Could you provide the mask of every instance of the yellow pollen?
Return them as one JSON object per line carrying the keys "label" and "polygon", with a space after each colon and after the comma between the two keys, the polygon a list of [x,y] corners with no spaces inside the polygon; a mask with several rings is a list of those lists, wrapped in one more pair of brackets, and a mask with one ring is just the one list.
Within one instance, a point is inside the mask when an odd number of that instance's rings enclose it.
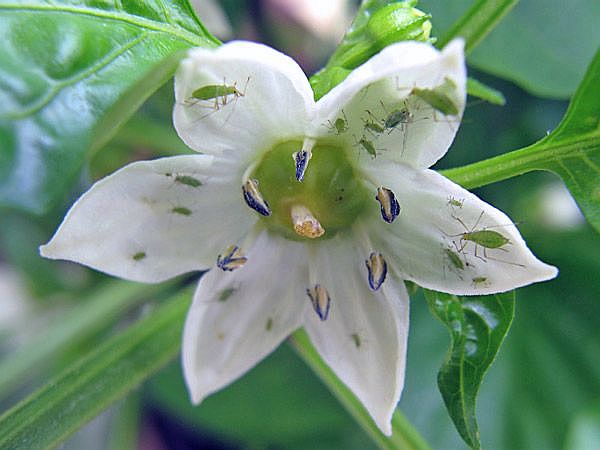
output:
{"label": "yellow pollen", "polygon": [[319,222],[305,206],[301,205],[294,205],[291,209],[291,214],[294,230],[298,235],[312,239],[320,237],[326,232]]}

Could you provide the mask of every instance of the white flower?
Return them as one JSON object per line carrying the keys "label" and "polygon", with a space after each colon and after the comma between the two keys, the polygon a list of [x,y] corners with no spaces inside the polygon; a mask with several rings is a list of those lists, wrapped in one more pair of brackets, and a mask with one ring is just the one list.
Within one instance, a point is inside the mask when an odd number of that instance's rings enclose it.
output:
{"label": "white flower", "polygon": [[180,137],[200,154],[133,163],[95,184],[71,209],[53,239],[40,250],[45,257],[73,260],[122,278],[155,283],[188,271],[213,268],[201,278],[184,329],[183,366],[192,399],[196,403],[235,380],[263,358],[294,330],[303,326],[323,358],[360,399],[384,434],[391,434],[390,420],[403,386],[410,301],[402,280],[411,280],[423,287],[463,295],[500,292],[556,276],[556,269],[536,260],[507,216],[428,167],[442,157],[454,138],[465,103],[465,70],[462,41],[454,41],[440,53],[428,44],[407,42],[389,46],[351,73],[349,77],[316,103],[307,79],[296,62],[270,48],[247,42],[232,42],[215,50],[194,49],[182,63],[175,79],[176,101],[173,120]]}

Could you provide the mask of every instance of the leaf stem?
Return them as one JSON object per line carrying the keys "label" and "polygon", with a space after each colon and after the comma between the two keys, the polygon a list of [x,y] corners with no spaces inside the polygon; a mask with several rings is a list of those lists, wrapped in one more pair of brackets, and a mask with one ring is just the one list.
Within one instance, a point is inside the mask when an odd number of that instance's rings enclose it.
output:
{"label": "leaf stem", "polygon": [[354,395],[337,377],[321,358],[316,350],[310,342],[305,330],[297,330],[290,339],[292,346],[301,357],[321,379],[336,397],[381,449],[390,450],[430,450],[429,446],[423,438],[397,408],[394,413],[392,421],[393,434],[389,437],[384,435],[377,427],[364,407]]}
{"label": "leaf stem", "polygon": [[570,155],[583,154],[598,147],[600,140],[599,136],[583,135],[576,140],[565,141],[557,140],[548,141],[544,139],[529,146],[494,157],[464,166],[440,171],[441,174],[468,189],[474,188],[500,181],[535,170],[551,170],[546,164],[558,160],[566,154]]}

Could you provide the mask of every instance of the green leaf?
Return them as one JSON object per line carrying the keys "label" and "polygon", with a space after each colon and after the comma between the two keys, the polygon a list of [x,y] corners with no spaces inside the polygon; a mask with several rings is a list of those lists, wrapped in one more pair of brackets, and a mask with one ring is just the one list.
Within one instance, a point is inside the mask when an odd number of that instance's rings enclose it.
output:
{"label": "green leaf", "polygon": [[122,2],[118,0],[100,2],[93,0],[52,2],[31,0],[22,2],[0,3],[0,34],[3,44],[0,48],[0,188],[0,206],[9,206],[41,214],[63,197],[81,168],[87,151],[104,143],[119,125],[151,94],[173,74],[181,51],[194,46],[211,46],[217,43],[199,23],[186,0],[157,0],[153,2]]}
{"label": "green leaf", "polygon": [[555,130],[539,141],[527,147],[476,163],[441,172],[447,177],[467,188],[472,188],[502,180],[534,170],[545,170],[554,172],[560,176],[584,213],[590,224],[600,232],[600,89],[600,51],[598,51],[588,70],[563,119]]}
{"label": "green leaf", "polygon": [[504,95],[499,91],[490,87],[471,77],[467,77],[467,93],[472,96],[479,98],[488,102],[492,104],[503,106],[506,102]]}
{"label": "green leaf", "polygon": [[438,375],[438,386],[450,415],[460,435],[471,448],[477,449],[481,448],[479,429],[475,415],[476,397],[484,375],[493,361],[508,331],[514,315],[514,292],[485,296],[462,297],[426,290],[425,295],[431,311],[449,330],[451,337],[451,348]]}
{"label": "green leaf", "polygon": [[148,300],[154,296],[170,288],[173,284],[149,285],[119,281],[110,281],[91,293],[88,298],[77,303],[71,310],[64,313],[62,319],[48,325],[43,332],[14,352],[0,361],[0,397],[5,396],[12,388],[30,380],[28,378],[41,368],[54,360],[63,352],[77,342],[81,342],[104,327],[120,318],[120,315],[140,302]]}
{"label": "green leaf", "polygon": [[519,0],[477,0],[471,7],[453,26],[437,43],[438,47],[442,48],[453,39],[457,37],[463,37],[465,40],[465,52],[468,53],[484,39],[487,35],[513,7],[517,4]]}
{"label": "green leaf", "polygon": [[[600,29],[597,25],[600,14],[600,3],[596,0],[574,0],[567,2],[560,0],[546,0],[542,2],[527,0],[518,3],[514,8],[469,56],[468,60],[470,65],[482,71],[513,81],[534,95],[554,98],[567,99],[573,94],[600,42]],[[428,0],[421,0],[421,6],[433,16],[434,31],[442,35],[453,27],[454,23],[472,6],[474,0],[454,0],[450,1]]]}
{"label": "green leaf", "polygon": [[361,5],[351,25],[340,44],[331,57],[324,68],[309,79],[317,100],[346,78],[350,72],[387,46],[396,42],[408,40],[429,41],[429,33],[431,29],[430,16],[412,7],[418,2],[414,0],[403,1],[391,0],[364,0]]}
{"label": "green leaf", "polygon": [[119,335],[107,341],[91,353],[64,371],[55,379],[0,417],[0,448],[23,449],[46,448],[56,446],[84,424],[158,370],[178,354],[181,342],[181,331],[185,315],[191,299],[191,292],[184,292],[164,304]]}
{"label": "green leaf", "polygon": [[317,351],[311,343],[305,331],[300,330],[293,334],[292,343],[297,352],[321,379],[338,399],[381,449],[398,450],[427,450],[431,448],[402,414],[399,410],[395,411],[392,420],[392,435],[388,437],[382,434],[364,407],[347,386],[342,383],[325,362],[321,358]]}

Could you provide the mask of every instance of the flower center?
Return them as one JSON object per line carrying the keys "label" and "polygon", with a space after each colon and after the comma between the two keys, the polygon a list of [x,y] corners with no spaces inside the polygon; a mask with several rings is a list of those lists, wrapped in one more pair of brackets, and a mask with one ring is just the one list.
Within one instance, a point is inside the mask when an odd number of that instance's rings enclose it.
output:
{"label": "flower center", "polygon": [[260,218],[268,227],[293,239],[329,238],[350,226],[372,198],[371,194],[361,182],[347,156],[353,154],[333,145],[316,143],[312,149],[312,155],[302,181],[297,180],[296,166],[293,155],[302,148],[302,141],[289,141],[278,145],[266,152],[249,177],[256,181],[260,194],[270,207],[271,214]]}

